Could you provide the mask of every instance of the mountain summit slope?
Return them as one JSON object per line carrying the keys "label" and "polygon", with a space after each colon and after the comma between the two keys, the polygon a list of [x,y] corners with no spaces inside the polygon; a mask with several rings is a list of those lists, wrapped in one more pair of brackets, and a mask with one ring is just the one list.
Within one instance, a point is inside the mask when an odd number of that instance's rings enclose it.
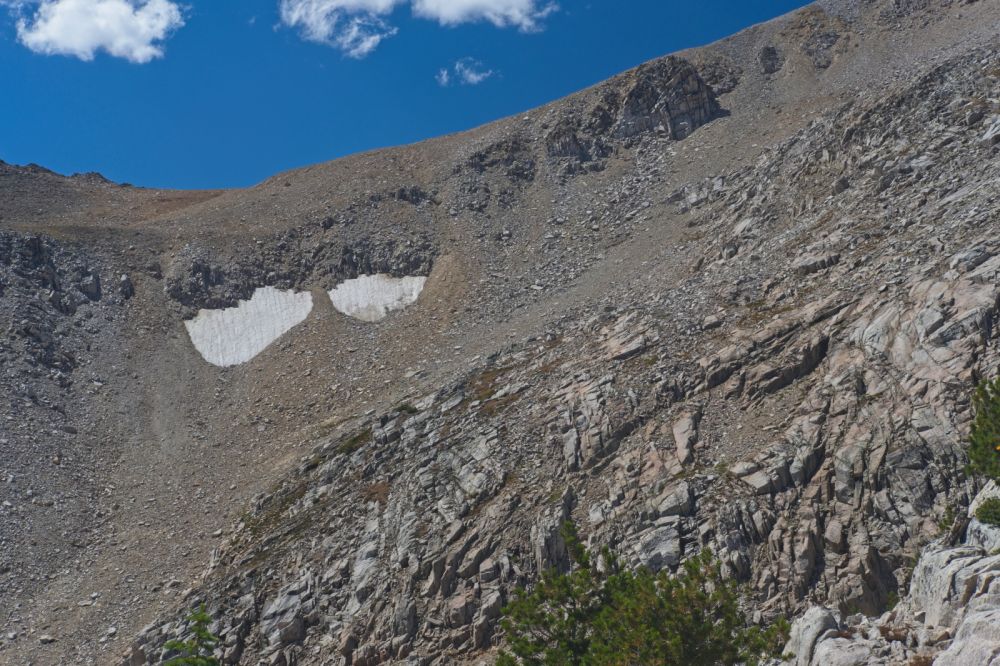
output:
{"label": "mountain summit slope", "polygon": [[[5,459],[0,547],[6,637],[0,659],[12,663],[159,663],[164,641],[183,635],[185,612],[205,602],[229,664],[450,663],[488,659],[500,639],[498,616],[512,589],[567,561],[558,526],[571,517],[593,546],[609,545],[630,563],[670,569],[707,546],[748,589],[756,621],[802,614],[813,604],[876,616],[906,593],[918,554],[980,490],[962,474],[971,387],[998,372],[1000,141],[1000,12],[996,3],[821,2],[709,46],[658,59],[561,101],[456,135],[290,171],[246,190],[176,193],[113,185],[94,176],[61,177],[36,167],[0,166],[0,394],[8,408],[0,423]],[[208,309],[212,349],[255,335],[252,359],[223,369],[202,358],[184,325]],[[883,663],[902,663],[947,648],[926,631],[921,641],[900,641]],[[329,293],[341,289],[377,301],[367,322],[350,316]]]}

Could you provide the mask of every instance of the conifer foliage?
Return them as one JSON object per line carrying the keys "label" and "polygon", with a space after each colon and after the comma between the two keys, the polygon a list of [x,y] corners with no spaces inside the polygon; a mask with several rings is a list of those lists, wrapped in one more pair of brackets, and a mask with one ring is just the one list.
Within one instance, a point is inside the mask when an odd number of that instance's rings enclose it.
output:
{"label": "conifer foliage", "polygon": [[975,415],[971,428],[968,456],[970,461],[969,467],[972,472],[1000,482],[1000,376],[992,381],[984,382],[978,386],[973,395],[973,407]]}
{"label": "conifer foliage", "polygon": [[602,567],[581,544],[572,523],[565,524],[563,532],[573,563],[570,572],[548,571],[531,590],[520,590],[504,612],[503,626],[509,651],[502,652],[497,666],[572,665],[600,666],[637,665],[664,666],[708,666],[738,664],[753,665],[778,654],[787,635],[788,623],[782,620],[765,629],[750,626],[740,607],[736,584],[722,577],[719,565],[707,551],[685,562],[676,576],[665,570],[655,574],[645,568],[628,570],[606,550],[600,556]]}
{"label": "conifer foliage", "polygon": [[188,616],[187,621],[192,624],[193,637],[189,641],[172,640],[165,643],[164,648],[170,652],[179,652],[178,656],[172,658],[166,661],[164,666],[219,666],[219,660],[213,656],[214,650],[220,640],[208,629],[212,621],[203,604],[199,609]]}

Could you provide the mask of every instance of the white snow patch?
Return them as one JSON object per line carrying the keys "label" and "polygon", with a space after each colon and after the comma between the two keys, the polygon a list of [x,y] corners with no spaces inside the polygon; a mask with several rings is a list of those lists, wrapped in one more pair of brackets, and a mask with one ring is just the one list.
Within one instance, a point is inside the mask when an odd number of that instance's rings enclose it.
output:
{"label": "white snow patch", "polygon": [[335,309],[342,313],[366,322],[375,322],[385,318],[390,311],[401,309],[416,301],[423,288],[427,278],[410,276],[397,278],[384,274],[363,275],[340,284],[329,293]]}
{"label": "white snow patch", "polygon": [[281,291],[272,287],[263,287],[256,290],[250,300],[241,300],[236,307],[212,310],[202,309],[195,318],[184,322],[193,344],[205,360],[221,368],[244,363],[252,359],[285,333],[307,318],[312,308],[312,295],[308,292]]}

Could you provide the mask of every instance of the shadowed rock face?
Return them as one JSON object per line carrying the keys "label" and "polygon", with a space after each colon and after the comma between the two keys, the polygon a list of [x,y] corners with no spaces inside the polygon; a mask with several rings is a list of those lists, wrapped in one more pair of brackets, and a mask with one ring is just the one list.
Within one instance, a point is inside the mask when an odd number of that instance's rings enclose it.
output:
{"label": "shadowed rock face", "polygon": [[657,131],[673,140],[681,140],[712,119],[719,111],[715,93],[702,79],[697,69],[685,59],[670,56],[641,66],[631,73],[617,78],[604,85],[596,103],[583,113],[562,117],[545,138],[547,156],[585,162],[607,157],[618,143],[649,132]]}
{"label": "shadowed rock face", "polygon": [[349,219],[324,218],[320,223],[293,230],[274,240],[222,252],[188,244],[172,258],[165,272],[165,291],[184,313],[194,316],[198,309],[218,309],[236,305],[238,301],[249,299],[258,288],[269,286],[279,289],[306,289],[316,285],[330,287],[339,282],[365,274],[383,273],[398,276],[414,275],[425,276],[430,273],[436,252],[431,242],[425,238],[394,238],[389,234],[372,237],[350,225]]}
{"label": "shadowed rock face", "polygon": [[719,109],[714,92],[704,82],[691,64],[681,58],[669,57],[640,67],[635,73],[633,81],[625,93],[614,132],[616,136],[626,138],[662,127],[671,138],[682,139],[686,137],[698,127],[709,121]]}

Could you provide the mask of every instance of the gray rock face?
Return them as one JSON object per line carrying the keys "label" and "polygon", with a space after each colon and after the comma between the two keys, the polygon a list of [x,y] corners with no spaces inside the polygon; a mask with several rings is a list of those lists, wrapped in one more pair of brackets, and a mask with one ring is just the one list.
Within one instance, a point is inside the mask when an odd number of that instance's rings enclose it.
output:
{"label": "gray rock face", "polygon": [[655,527],[645,534],[640,536],[637,546],[637,552],[640,562],[654,573],[666,567],[676,567],[680,560],[681,549],[679,535],[675,523],[667,522],[661,526]]}
{"label": "gray rock face", "polygon": [[766,46],[758,53],[758,60],[761,70],[765,74],[774,74],[781,70],[784,63],[784,57],[776,47],[772,46]]}
{"label": "gray rock face", "polygon": [[700,411],[694,410],[683,414],[678,421],[674,423],[672,430],[678,460],[683,464],[691,462],[693,458],[693,449],[698,440],[698,423],[701,416]]}
{"label": "gray rock face", "polygon": [[795,656],[790,663],[794,666],[810,666],[813,660],[813,655],[816,643],[830,634],[838,631],[840,624],[833,612],[821,607],[812,607],[803,614],[794,624],[791,629],[789,640],[783,651]]}
{"label": "gray rock face", "polygon": [[675,57],[668,57],[640,67],[636,71],[632,84],[625,92],[615,131],[616,136],[628,138],[661,127],[671,138],[682,139],[710,120],[719,109],[713,91],[702,80],[697,71],[690,63]]}
{"label": "gray rock face", "polygon": [[[550,158],[569,160],[568,169],[570,173],[579,169],[579,164],[598,161],[609,156],[622,140],[633,140],[640,135],[659,131],[674,141],[684,139],[696,129],[710,121],[720,111],[713,88],[706,84],[695,67],[683,58],[669,56],[641,66],[632,73],[615,78],[602,86],[604,90],[597,103],[583,113],[568,115],[560,119],[545,137],[545,153]],[[602,164],[592,164],[592,168],[600,169]]]}
{"label": "gray rock face", "polygon": [[[239,300],[249,299],[257,288],[271,286],[285,290],[290,289],[303,290],[317,284],[328,290],[346,279],[383,273],[395,276],[425,276],[430,273],[437,253],[432,243],[427,238],[402,240],[390,237],[375,239],[364,237],[348,228],[335,245],[328,243],[323,227],[313,227],[300,232],[288,232],[285,237],[267,245],[256,245],[230,258],[191,244],[182,248],[165,269],[163,289],[185,317],[192,316],[201,308],[217,309],[235,306]],[[304,244],[311,246],[310,258],[304,261],[301,255]]]}
{"label": "gray rock face", "polygon": [[[218,566],[189,600],[211,599],[213,612],[242,643],[239,660],[331,658],[363,663],[475,656],[502,640],[496,614],[518,586],[531,583],[547,569],[571,566],[561,525],[572,518],[587,544],[614,549],[628,564],[671,570],[706,547],[718,556],[726,574],[744,583],[762,622],[781,614],[811,618],[794,633],[797,664],[893,664],[954,649],[960,660],[979,653],[970,623],[963,642],[948,643],[977,612],[990,613],[992,560],[982,549],[993,537],[973,523],[966,544],[923,547],[940,537],[946,517],[969,506],[976,488],[961,474],[973,383],[1000,368],[1000,255],[991,212],[999,195],[1000,167],[982,138],[984,117],[971,126],[960,104],[994,94],[996,50],[982,50],[950,60],[895,92],[827,115],[760,154],[753,163],[663,192],[657,175],[669,169],[668,152],[693,146],[699,132],[679,142],[650,125],[682,114],[661,82],[677,79],[699,109],[701,94],[681,63],[637,72],[597,88],[572,107],[548,108],[531,144],[528,117],[505,139],[490,136],[453,166],[463,183],[499,183],[512,198],[529,184],[527,164],[535,159],[531,188],[548,177],[573,190],[559,166],[599,133],[633,162],[634,178],[626,186],[580,200],[545,222],[542,246],[570,240],[557,235],[637,225],[685,230],[669,260],[649,268],[649,283],[623,281],[599,296],[599,307],[571,308],[543,330],[471,358],[448,360],[448,375],[415,384],[402,410],[366,394],[366,409],[322,430],[285,484],[260,499],[218,554]],[[513,226],[514,213],[502,220],[481,217],[484,243],[505,243],[532,230]],[[152,655],[177,626],[165,620],[139,639],[143,654]],[[552,290],[533,276],[514,290],[539,298]],[[552,269],[551,282],[570,291],[569,274]],[[310,579],[309,596],[287,594],[303,579]],[[483,276],[480,291],[513,280]],[[541,253],[555,264],[578,252]],[[851,184],[833,196],[829,187],[841,177]],[[896,595],[905,598],[894,615],[884,611]],[[263,618],[242,611],[247,594]]]}
{"label": "gray rock face", "polygon": [[[952,546],[939,541],[926,548],[914,570],[908,594],[896,608],[875,620],[856,618],[850,623],[840,623],[833,611],[813,607],[794,623],[786,651],[796,654],[789,666],[819,666],[829,664],[908,664],[917,659],[933,659],[933,663],[950,666],[1000,664],[1000,556],[981,547],[982,542],[992,543],[1000,537],[1000,528],[980,524],[977,531],[967,533],[965,545]],[[992,486],[978,495],[977,502],[997,491]]]}
{"label": "gray rock face", "polygon": [[[987,663],[994,645],[994,531],[972,521],[961,542],[945,526],[968,507],[978,488],[963,473],[972,386],[1000,372],[1000,203],[999,3],[827,0],[718,43],[659,60],[559,101],[452,136],[294,170],[242,191],[160,192],[0,164],[0,607],[7,623],[0,645],[0,663],[108,663],[111,650],[130,666],[164,661],[163,643],[187,634],[186,611],[207,604],[223,664],[465,664],[489,661],[504,638],[499,616],[514,590],[571,561],[560,528],[571,518],[588,546],[613,549],[624,563],[672,570],[707,547],[741,586],[756,621],[798,617],[816,604],[830,608],[838,630],[798,636],[810,662],[916,665],[934,656],[952,663]],[[325,307],[247,367],[218,372],[182,344],[184,314],[207,305],[227,306],[261,286],[326,291],[345,278],[381,272],[429,277],[415,307],[365,328]],[[138,618],[155,616],[131,648]]]}

